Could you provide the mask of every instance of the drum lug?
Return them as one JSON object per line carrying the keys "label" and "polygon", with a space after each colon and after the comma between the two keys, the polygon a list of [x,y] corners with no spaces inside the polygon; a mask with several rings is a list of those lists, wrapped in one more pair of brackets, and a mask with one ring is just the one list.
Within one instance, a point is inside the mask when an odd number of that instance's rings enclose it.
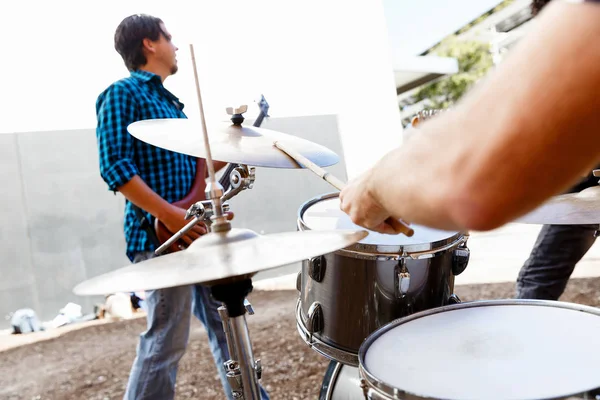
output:
{"label": "drum lug", "polygon": [[326,258],[322,255],[320,256],[314,257],[309,260],[309,267],[308,274],[311,278],[317,282],[321,282],[324,278],[326,266]]}
{"label": "drum lug", "polygon": [[447,303],[450,304],[457,304],[461,303],[461,301],[459,297],[455,294],[453,294],[449,296]]}
{"label": "drum lug", "polygon": [[384,400],[388,398],[386,397],[381,397],[377,392],[370,388],[367,382],[364,378],[360,378],[360,387],[363,393],[363,396],[365,400]]}
{"label": "drum lug", "polygon": [[408,269],[405,264],[405,259],[400,259],[397,265],[395,270],[396,288],[396,297],[404,297],[408,293],[410,286],[410,273]]}
{"label": "drum lug", "polygon": [[365,400],[369,400],[370,398],[369,393],[369,389],[368,384],[367,384],[365,379],[360,379],[360,388],[362,389],[363,395]]}
{"label": "drum lug", "polygon": [[454,276],[460,275],[466,268],[468,264],[470,256],[470,250],[465,246],[467,245],[463,245],[455,249],[453,253],[452,264],[452,272]]}
{"label": "drum lug", "polygon": [[321,304],[318,302],[313,302],[309,308],[307,315],[307,319],[306,328],[311,335],[320,332],[323,328],[323,313]]}
{"label": "drum lug", "polygon": [[302,277],[302,271],[298,272],[296,280],[296,288],[298,292],[301,292],[302,286],[301,287]]}

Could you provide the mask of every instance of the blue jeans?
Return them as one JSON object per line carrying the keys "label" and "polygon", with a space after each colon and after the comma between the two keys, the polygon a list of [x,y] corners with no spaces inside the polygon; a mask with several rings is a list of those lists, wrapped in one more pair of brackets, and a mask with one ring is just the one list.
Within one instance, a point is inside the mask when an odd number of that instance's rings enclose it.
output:
{"label": "blue jeans", "polygon": [[595,233],[599,225],[544,225],[541,230],[529,257],[520,270],[516,286],[517,291],[516,297],[522,299],[533,299],[556,300],[561,296],[576,265],[587,252],[595,242]]}
{"label": "blue jeans", "polygon": [[[186,349],[188,341],[192,311],[206,328],[211,349],[227,399],[233,400],[233,398],[223,365],[229,358],[229,354],[221,320],[217,310],[220,305],[210,296],[210,288],[200,285],[194,285],[155,290],[146,292],[147,319],[147,330],[141,334],[136,357],[132,366],[124,400],[173,400],[175,393],[175,386],[178,364]],[[133,263],[140,262],[153,257],[152,251],[137,254]],[[261,400],[269,400],[268,393],[261,387]]]}

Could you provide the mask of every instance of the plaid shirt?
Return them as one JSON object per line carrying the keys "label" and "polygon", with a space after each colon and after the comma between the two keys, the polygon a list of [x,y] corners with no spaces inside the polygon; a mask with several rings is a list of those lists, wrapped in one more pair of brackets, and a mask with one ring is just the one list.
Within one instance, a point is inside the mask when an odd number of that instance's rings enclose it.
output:
{"label": "plaid shirt", "polygon": [[[163,118],[187,118],[182,110],[184,105],[163,86],[159,76],[142,70],[132,72],[130,77],[115,82],[99,95],[96,103],[97,125],[96,133],[99,154],[100,174],[108,186],[109,190],[115,191],[136,175],[140,176],[148,186],[164,199],[170,203],[180,200],[188,193],[194,180],[196,168],[196,158],[162,149],[143,142],[130,135],[127,130],[128,125],[139,120]],[[124,220],[124,230],[127,247],[126,254],[132,262],[136,253],[143,251],[154,251],[155,247],[140,224],[130,202],[126,200]],[[153,221],[152,215],[145,213],[148,220]]]}

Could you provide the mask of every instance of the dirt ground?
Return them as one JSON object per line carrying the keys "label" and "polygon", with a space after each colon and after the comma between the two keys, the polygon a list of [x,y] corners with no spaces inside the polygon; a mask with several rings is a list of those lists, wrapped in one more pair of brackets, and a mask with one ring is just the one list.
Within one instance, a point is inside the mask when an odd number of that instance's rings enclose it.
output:
{"label": "dirt ground", "polygon": [[[96,325],[66,333],[59,337],[0,352],[0,400],[109,400],[122,398],[139,334],[145,328],[145,318]],[[257,313],[247,318],[256,357],[262,359],[263,371],[262,383],[270,393],[272,399],[316,399],[328,361],[309,348],[300,338],[297,332],[294,312],[297,295],[295,291],[253,292],[249,298]],[[198,321],[194,320],[188,350],[181,362],[178,375],[177,399],[223,399],[223,393],[207,342],[205,331]],[[600,307],[600,278],[572,279],[562,300]],[[457,286],[456,292],[463,301],[483,299],[513,298],[514,290],[513,283]]]}

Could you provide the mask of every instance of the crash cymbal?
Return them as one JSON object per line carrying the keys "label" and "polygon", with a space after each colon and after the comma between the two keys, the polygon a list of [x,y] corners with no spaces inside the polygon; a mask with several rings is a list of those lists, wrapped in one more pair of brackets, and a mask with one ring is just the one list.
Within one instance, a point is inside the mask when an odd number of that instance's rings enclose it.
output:
{"label": "crash cymbal", "polygon": [[202,283],[207,284],[224,283],[247,278],[259,272],[335,251],[355,243],[367,236],[367,232],[362,230],[312,231],[301,231],[263,235],[259,235],[250,230],[234,228],[228,232],[210,233],[194,241],[187,249],[155,258],[95,277],[81,283],[74,288],[74,293],[80,295],[105,295],[113,293],[156,289]]}
{"label": "crash cymbal", "polygon": [[[260,167],[287,168],[302,168],[300,165],[273,145],[274,141],[280,141],[293,148],[311,161],[320,166],[329,166],[338,162],[339,158],[337,154],[325,147],[301,138],[272,130],[229,123],[220,123],[207,127],[212,157],[214,160]],[[185,154],[202,158],[206,158],[206,154],[202,130],[200,122],[187,119],[153,119],[134,122],[128,126],[128,131],[135,137],[143,141],[158,147]]]}
{"label": "crash cymbal", "polygon": [[532,224],[567,225],[596,224],[600,223],[600,186],[589,188],[577,193],[560,195],[552,198],[533,211],[517,219],[514,222]]}

